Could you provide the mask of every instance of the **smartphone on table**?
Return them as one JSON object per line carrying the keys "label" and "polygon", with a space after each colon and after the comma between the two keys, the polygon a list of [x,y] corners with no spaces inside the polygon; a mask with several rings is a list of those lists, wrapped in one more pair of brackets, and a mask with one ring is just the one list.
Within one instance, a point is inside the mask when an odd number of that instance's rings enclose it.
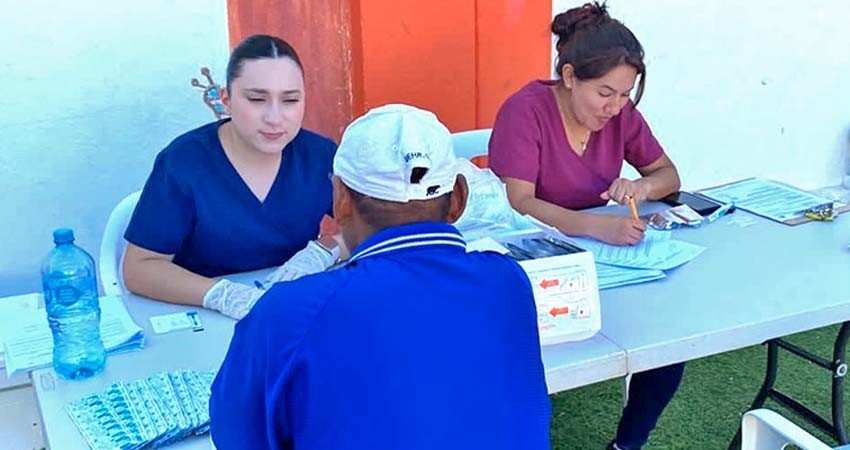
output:
{"label": "smartphone on table", "polygon": [[[702,216],[707,216],[709,215],[722,206],[722,204],[698,194],[682,191],[678,191],[663,198],[659,201],[672,206],[678,206],[684,204],[688,206]],[[730,213],[734,211],[734,206],[726,213]]]}

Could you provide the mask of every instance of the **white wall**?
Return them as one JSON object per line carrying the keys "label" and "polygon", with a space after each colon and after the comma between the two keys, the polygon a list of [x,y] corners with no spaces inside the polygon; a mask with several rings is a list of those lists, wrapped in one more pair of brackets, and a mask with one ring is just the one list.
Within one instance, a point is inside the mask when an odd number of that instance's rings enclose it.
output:
{"label": "white wall", "polygon": [[219,82],[223,82],[228,50],[225,0],[159,0],[107,2],[92,0],[61,2],[41,0],[26,2],[0,0],[0,70],[3,92],[0,96],[0,265],[0,295],[40,290],[39,262],[52,246],[51,230],[63,225],[75,229],[77,242],[97,258],[102,231],[111,208],[127,194],[142,187],[156,153],[178,134],[214,119],[201,100],[201,93],[189,85],[190,78],[199,76],[199,66],[208,65]]}
{"label": "white wall", "polygon": [[[639,108],[648,120],[656,136],[679,168],[684,188],[694,189],[752,176],[760,176],[789,182],[805,189],[840,184],[850,147],[850,29],[847,25],[850,14],[850,2],[843,0],[780,2],[772,0],[608,0],[609,12],[628,26],[643,44],[647,57],[647,87]],[[570,0],[553,0],[553,15],[585,2]]]}
{"label": "white wall", "polygon": [[[39,289],[39,262],[51,247],[51,230],[68,225],[76,230],[79,244],[96,256],[102,231],[110,210],[122,197],[142,186],[156,153],[177,134],[213,119],[189,81],[203,64],[210,67],[222,83],[228,50],[225,0],[152,0],[140,2],[79,0],[73,2],[0,0],[0,71],[3,90],[0,101],[0,296]],[[850,3],[844,0],[787,2],[764,0],[609,0],[611,14],[627,23],[647,50],[648,87],[640,108],[681,172],[685,188],[698,188],[755,175],[787,181],[807,189],[840,183],[850,142],[850,28],[844,26],[850,14]],[[584,2],[573,0],[553,0],[553,14]]]}

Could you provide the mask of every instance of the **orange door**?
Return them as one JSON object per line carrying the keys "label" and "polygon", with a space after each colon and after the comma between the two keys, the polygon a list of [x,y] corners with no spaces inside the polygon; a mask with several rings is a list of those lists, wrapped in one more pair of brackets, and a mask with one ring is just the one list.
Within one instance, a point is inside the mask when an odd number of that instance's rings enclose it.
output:
{"label": "orange door", "polygon": [[549,77],[552,40],[548,29],[551,18],[551,2],[534,0],[227,0],[231,46],[249,34],[262,32],[281,36],[296,48],[305,66],[308,101],[308,109],[305,126],[338,140],[342,131],[352,118],[373,107],[388,103],[406,103],[434,111],[452,131],[490,127],[503,100],[531,79]]}

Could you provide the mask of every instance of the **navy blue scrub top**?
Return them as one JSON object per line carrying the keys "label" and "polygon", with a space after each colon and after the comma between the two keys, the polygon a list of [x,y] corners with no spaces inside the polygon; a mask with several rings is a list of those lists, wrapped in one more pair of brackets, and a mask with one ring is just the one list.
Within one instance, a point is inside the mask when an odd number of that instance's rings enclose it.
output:
{"label": "navy blue scrub top", "polygon": [[179,136],[158,155],[125,234],[126,240],[138,246],[158,253],[175,255],[172,262],[197,274],[210,277],[280,265],[318,236],[320,220],[332,210],[332,186],[329,178],[336,146],[331,140],[303,128],[284,149],[278,173],[265,200],[261,203],[240,176],[227,157],[218,137],[218,128],[229,119],[208,124]]}
{"label": "navy blue scrub top", "polygon": [[550,402],[547,395],[532,288],[525,273],[514,260],[494,252],[466,252],[463,239],[454,227],[443,223],[418,223],[386,228],[357,247],[346,265],[336,270],[306,276],[291,282],[275,283],[236,327],[228,352],[213,384],[210,410],[212,439],[219,450],[244,449],[354,450],[361,449],[452,450],[456,449],[527,450],[549,449]]}

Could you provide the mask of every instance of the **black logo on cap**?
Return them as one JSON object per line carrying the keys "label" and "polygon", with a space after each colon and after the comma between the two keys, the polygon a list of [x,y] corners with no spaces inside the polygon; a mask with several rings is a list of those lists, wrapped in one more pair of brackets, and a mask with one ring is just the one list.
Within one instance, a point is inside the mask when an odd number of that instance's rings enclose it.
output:
{"label": "black logo on cap", "polygon": [[439,185],[432,185],[434,186],[429,186],[426,191],[426,196],[432,196],[437,195],[440,187]]}

